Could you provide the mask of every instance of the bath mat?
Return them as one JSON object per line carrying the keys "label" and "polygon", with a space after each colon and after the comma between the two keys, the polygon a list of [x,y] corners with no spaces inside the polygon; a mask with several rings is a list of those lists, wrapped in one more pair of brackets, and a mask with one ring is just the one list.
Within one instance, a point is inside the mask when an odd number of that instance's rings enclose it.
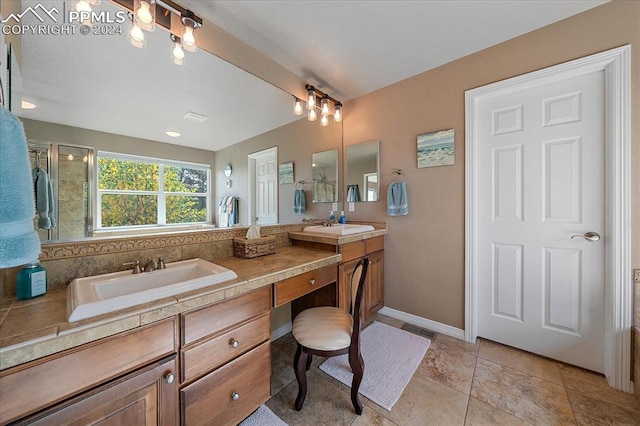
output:
{"label": "bath mat", "polygon": [[[361,351],[365,366],[364,376],[359,391],[359,393],[389,411],[398,400],[426,353],[432,341],[428,339],[385,324],[378,322],[374,322],[361,332]],[[330,358],[321,364],[320,369],[350,387],[352,379],[352,373],[348,363],[348,355],[343,355],[336,357]]]}
{"label": "bath mat", "polygon": [[242,421],[238,426],[287,426],[287,424],[274,414],[269,408],[264,405],[262,405],[255,411],[249,416]]}

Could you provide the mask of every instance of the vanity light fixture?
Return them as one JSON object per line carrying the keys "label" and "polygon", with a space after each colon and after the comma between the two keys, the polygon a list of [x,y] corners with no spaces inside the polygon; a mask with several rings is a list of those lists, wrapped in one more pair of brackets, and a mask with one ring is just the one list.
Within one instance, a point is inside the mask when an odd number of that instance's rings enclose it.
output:
{"label": "vanity light fixture", "polygon": [[183,43],[179,37],[174,35],[175,34],[170,34],[170,38],[174,43],[174,47],[172,52],[173,62],[177,65],[183,65],[184,63],[185,54],[182,47]]}
{"label": "vanity light fixture", "polygon": [[144,48],[146,45],[144,33],[138,23],[133,14],[129,13],[129,17],[132,23],[129,33],[128,37],[131,45],[138,48]]}
{"label": "vanity light fixture", "polygon": [[134,0],[134,15],[139,27],[143,30],[151,32],[155,30],[156,0]]}
{"label": "vanity light fixture", "polygon": [[173,130],[169,130],[165,132],[166,134],[167,135],[174,138],[182,136],[181,135],[181,133],[177,131]]}
{"label": "vanity light fixture", "polygon": [[77,12],[91,12],[92,10],[92,6],[95,6],[100,4],[100,0],[77,0],[73,6]]}
{"label": "vanity light fixture", "polygon": [[[306,95],[306,108],[308,112],[307,117],[309,121],[316,121],[318,118],[318,109],[320,112],[320,122],[321,126],[328,126],[330,117],[333,116],[333,121],[338,122],[342,121],[343,108],[342,103],[333,98],[327,94],[320,91],[310,85],[305,85]],[[294,95],[294,115],[302,115],[302,101]],[[333,115],[331,113],[331,107],[333,104]]]}
{"label": "vanity light fixture", "polygon": [[298,98],[294,96],[294,115],[299,116],[301,116],[303,112],[303,110],[302,101]]}
{"label": "vanity light fixture", "polygon": [[181,20],[184,26],[183,43],[184,49],[190,52],[194,52],[197,50],[197,46],[194,34],[194,30],[200,28],[201,24],[196,20],[193,12],[189,10],[185,11],[187,12],[182,13]]}

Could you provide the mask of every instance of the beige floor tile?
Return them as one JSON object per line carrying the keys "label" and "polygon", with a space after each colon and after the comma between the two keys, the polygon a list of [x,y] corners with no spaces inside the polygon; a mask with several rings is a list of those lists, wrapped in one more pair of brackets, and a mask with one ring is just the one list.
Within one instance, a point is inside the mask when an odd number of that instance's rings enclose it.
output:
{"label": "beige floor tile", "polygon": [[564,387],[556,384],[483,359],[479,358],[476,366],[476,370],[470,396],[487,403],[533,424],[576,424]]}
{"label": "beige floor tile", "polygon": [[430,346],[425,356],[419,365],[415,374],[420,374],[433,379],[468,395],[470,391],[477,358],[475,352],[462,349],[457,344],[451,345],[437,341],[433,341]]}
{"label": "beige floor tile", "polygon": [[636,425],[640,424],[640,401],[633,395],[611,388],[602,375],[579,368],[560,363],[560,370],[574,413],[579,424],[631,424]]}
{"label": "beige floor tile", "polygon": [[274,395],[287,385],[293,381],[295,381],[295,374],[293,364],[294,356],[292,355],[286,350],[280,347],[274,347],[274,342],[272,342],[271,357],[271,366],[272,370],[271,379],[271,395]]}
{"label": "beige floor tile", "polygon": [[467,406],[468,396],[432,379],[419,375],[414,375],[400,398],[390,412],[370,401],[369,406],[384,417],[401,426],[426,425],[463,425]]}
{"label": "beige floor tile", "polygon": [[558,367],[558,362],[545,358],[514,348],[484,339],[480,339],[479,357],[528,374],[533,376],[562,385],[562,381]]}
{"label": "beige floor tile", "polygon": [[356,417],[353,423],[349,426],[400,426],[385,417],[368,406],[365,406],[362,415]]}
{"label": "beige floor tile", "polygon": [[472,343],[464,341],[464,340],[438,333],[434,341],[447,346],[457,349],[457,350],[475,354],[476,356],[480,347],[479,343]]}
{"label": "beige floor tile", "polygon": [[465,421],[465,426],[493,426],[497,425],[506,426],[522,426],[529,425],[531,424],[510,414],[500,410],[484,402],[478,400],[474,398],[470,398]]}
{"label": "beige floor tile", "polygon": [[373,321],[378,321],[397,328],[401,328],[404,324],[405,322],[401,320],[391,317],[378,313],[373,317]]}
{"label": "beige floor tile", "polygon": [[307,372],[308,387],[306,399],[301,411],[295,411],[294,404],[298,391],[298,384],[295,380],[287,385],[279,392],[265,403],[277,416],[290,426],[303,425],[350,425],[357,416],[355,412],[348,393],[341,390],[333,380],[328,379],[326,375],[321,374],[316,370],[312,369]]}

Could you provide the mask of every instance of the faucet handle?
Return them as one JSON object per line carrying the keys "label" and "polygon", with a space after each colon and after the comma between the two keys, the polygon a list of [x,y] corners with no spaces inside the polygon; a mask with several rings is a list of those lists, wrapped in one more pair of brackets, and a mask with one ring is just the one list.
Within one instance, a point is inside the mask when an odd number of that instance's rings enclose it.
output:
{"label": "faucet handle", "polygon": [[165,269],[166,267],[165,262],[163,257],[162,256],[158,258],[157,270],[158,269]]}
{"label": "faucet handle", "polygon": [[123,266],[127,266],[132,265],[134,266],[132,272],[134,274],[138,274],[142,272],[142,271],[139,260],[135,260],[137,261],[131,262],[123,263]]}
{"label": "faucet handle", "polygon": [[157,266],[155,260],[150,258],[151,257],[147,257],[147,261],[143,269],[144,272],[149,272],[153,271],[157,269]]}

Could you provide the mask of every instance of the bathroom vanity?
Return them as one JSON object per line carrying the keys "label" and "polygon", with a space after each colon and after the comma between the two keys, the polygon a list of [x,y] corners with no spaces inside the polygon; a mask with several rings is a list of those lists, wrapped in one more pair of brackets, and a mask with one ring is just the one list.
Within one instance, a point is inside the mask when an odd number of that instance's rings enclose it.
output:
{"label": "bathroom vanity", "polygon": [[[23,323],[24,333],[3,341],[0,351],[2,403],[0,407],[0,423],[46,424],[93,423],[104,419],[121,424],[236,424],[270,398],[270,311],[274,307],[337,281],[340,254],[300,247],[282,247],[273,255],[254,259],[222,258],[213,261],[236,272],[238,279],[123,310],[72,323],[66,322],[64,289],[57,289],[27,303],[14,302],[0,330],[5,335],[12,332],[8,328]],[[31,331],[29,317],[39,309],[51,326]]]}

